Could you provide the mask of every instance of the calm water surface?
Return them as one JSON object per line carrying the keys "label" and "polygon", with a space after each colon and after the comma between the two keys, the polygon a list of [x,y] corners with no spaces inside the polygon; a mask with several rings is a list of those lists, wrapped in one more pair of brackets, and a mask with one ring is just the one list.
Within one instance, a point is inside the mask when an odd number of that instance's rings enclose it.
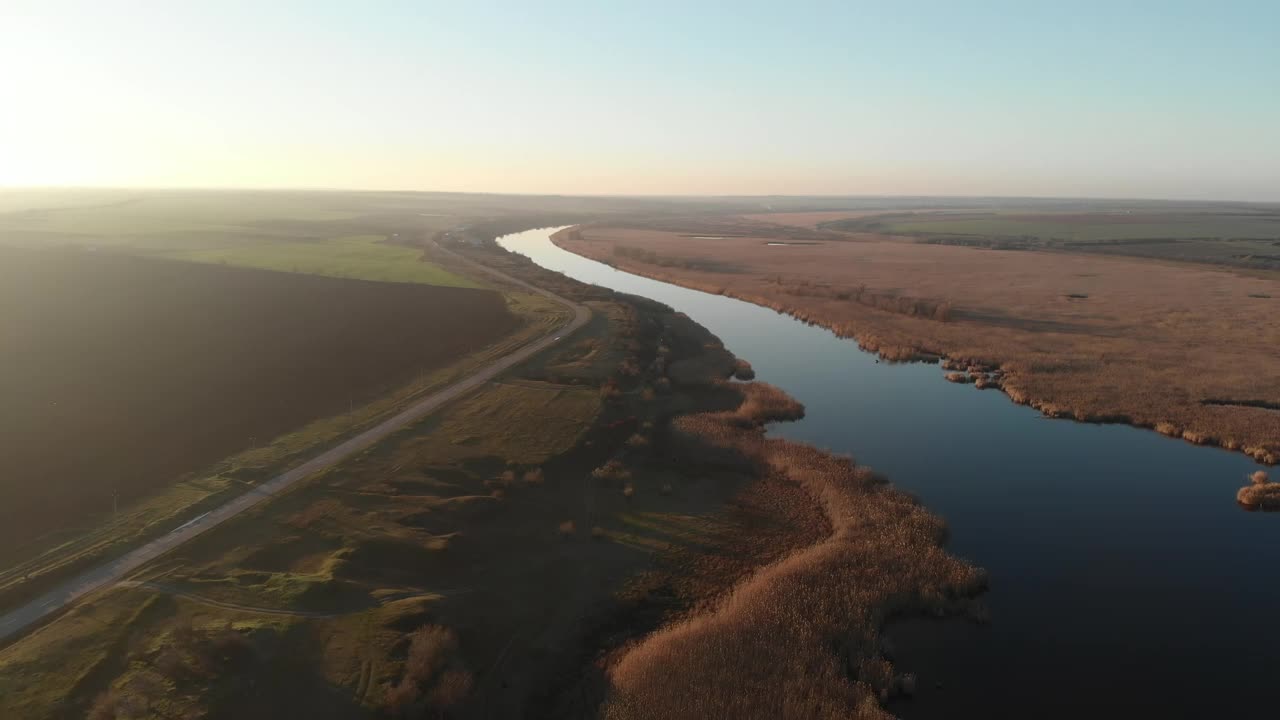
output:
{"label": "calm water surface", "polygon": [[897,486],[918,494],[951,528],[950,550],[990,571],[992,588],[987,597],[993,621],[984,627],[957,621],[916,621],[891,629],[903,669],[919,672],[922,690],[916,699],[892,709],[905,718],[1280,718],[1280,515],[1244,512],[1234,502],[1235,492],[1259,466],[1243,455],[1188,444],[1135,428],[1050,420],[994,391],[946,383],[938,366],[882,364],[851,342],[761,307],[636,276],[561,250],[548,241],[553,228],[500,237],[500,245],[581,281],[655,299],[687,314],[720,337],[731,351],[753,363],[758,379],[778,385],[806,405],[804,421],[775,425],[770,432],[847,454],[887,474]]}

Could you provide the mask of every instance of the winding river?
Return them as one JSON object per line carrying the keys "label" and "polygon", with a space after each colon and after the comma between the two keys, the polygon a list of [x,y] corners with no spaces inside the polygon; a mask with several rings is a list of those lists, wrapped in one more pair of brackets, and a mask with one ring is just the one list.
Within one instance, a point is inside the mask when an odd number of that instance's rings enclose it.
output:
{"label": "winding river", "polygon": [[504,247],[581,281],[655,299],[687,314],[720,337],[729,349],[752,363],[759,379],[778,385],[805,404],[808,416],[800,422],[775,425],[770,432],[848,454],[888,475],[897,486],[912,492],[951,526],[950,551],[990,571],[990,624],[921,619],[895,624],[889,631],[900,668],[919,673],[918,697],[891,709],[904,718],[1280,718],[1280,516],[1245,512],[1234,501],[1235,492],[1259,466],[1241,454],[1192,445],[1133,427],[1049,420],[998,392],[945,382],[937,365],[881,363],[849,341],[762,307],[632,275],[557,248],[549,240],[552,228],[507,235],[497,241]]}

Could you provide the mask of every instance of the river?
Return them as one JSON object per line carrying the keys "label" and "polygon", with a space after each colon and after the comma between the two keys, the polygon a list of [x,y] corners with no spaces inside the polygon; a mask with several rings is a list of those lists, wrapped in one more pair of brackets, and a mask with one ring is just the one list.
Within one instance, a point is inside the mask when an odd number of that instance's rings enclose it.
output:
{"label": "river", "polygon": [[990,624],[920,619],[890,627],[900,669],[920,674],[918,697],[890,708],[903,718],[1280,718],[1275,689],[1280,682],[1280,516],[1243,511],[1233,497],[1258,465],[1242,454],[1197,446],[1131,427],[1050,420],[998,392],[945,382],[938,365],[883,363],[851,342],[763,307],[636,276],[564,251],[548,241],[552,228],[499,237],[501,246],[581,281],[651,298],[682,311],[720,337],[731,351],[751,362],[759,379],[779,386],[806,405],[805,420],[771,426],[771,433],[846,454],[886,474],[895,485],[918,495],[951,529],[950,551],[990,571]]}

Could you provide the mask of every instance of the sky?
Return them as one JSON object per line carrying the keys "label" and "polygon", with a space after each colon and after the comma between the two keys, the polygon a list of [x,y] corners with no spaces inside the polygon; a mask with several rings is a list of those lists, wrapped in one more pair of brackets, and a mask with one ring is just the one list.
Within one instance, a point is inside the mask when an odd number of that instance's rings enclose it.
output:
{"label": "sky", "polygon": [[1081,1],[737,2],[451,0],[447,2],[0,0],[0,186],[297,187],[584,194],[988,195],[1280,200],[1280,2]]}

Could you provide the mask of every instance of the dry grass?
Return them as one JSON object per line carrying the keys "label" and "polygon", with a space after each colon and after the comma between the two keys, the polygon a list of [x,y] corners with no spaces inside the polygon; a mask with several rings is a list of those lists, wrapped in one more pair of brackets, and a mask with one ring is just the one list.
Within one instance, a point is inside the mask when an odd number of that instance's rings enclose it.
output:
{"label": "dry grass", "polygon": [[733,414],[744,422],[755,424],[774,421],[792,421],[802,419],[805,413],[803,405],[777,387],[766,383],[754,382],[743,387],[745,399]]}
{"label": "dry grass", "polygon": [[613,459],[592,471],[592,477],[604,480],[610,480],[625,481],[631,479],[631,472],[619,460]]}
{"label": "dry grass", "polygon": [[1250,477],[1250,484],[1240,489],[1237,495],[1238,502],[1250,509],[1268,511],[1280,511],[1280,482],[1271,482],[1264,471],[1256,471]]}
{"label": "dry grass", "polygon": [[471,673],[458,666],[458,639],[452,629],[431,625],[421,627],[410,634],[408,652],[400,681],[387,687],[383,707],[393,717],[413,718],[430,716],[439,717],[443,711],[463,701],[473,685]]}
{"label": "dry grass", "polygon": [[[839,233],[812,240],[812,231],[741,218],[712,218],[617,226],[584,226],[575,234],[558,234],[556,242],[569,250],[642,275],[759,304],[827,328],[890,360],[954,359],[962,367],[977,359],[987,371],[1003,370],[998,385],[1015,400],[1053,415],[1097,422],[1126,422],[1194,441],[1239,450],[1263,462],[1280,463],[1280,393],[1280,313],[1272,300],[1258,296],[1280,297],[1280,277],[1258,271],[1243,274],[1208,266],[1111,256],[996,250],[914,243],[880,235]],[[616,244],[646,248],[665,257],[731,258],[738,273],[709,273],[678,266],[659,267],[612,254]],[[911,299],[946,299],[948,322],[938,322],[920,305],[912,315]],[[768,246],[766,240],[789,241],[797,232],[808,240],[784,247]],[[869,297],[895,300],[855,301],[852,292],[859,287]]]}
{"label": "dry grass", "polygon": [[694,441],[739,454],[773,481],[800,488],[790,502],[816,505],[822,512],[792,531],[821,539],[760,568],[736,584],[707,610],[657,631],[622,655],[610,671],[613,691],[604,716],[611,718],[800,718],[888,717],[880,703],[895,692],[905,692],[914,681],[898,675],[880,653],[878,630],[892,614],[959,608],[983,585],[983,574],[946,553],[940,546],[946,531],[941,522],[865,468],[807,445],[768,438],[743,426],[748,418],[756,424],[797,414],[796,404],[771,385],[743,385],[744,400],[738,410],[680,418],[675,430]]}

